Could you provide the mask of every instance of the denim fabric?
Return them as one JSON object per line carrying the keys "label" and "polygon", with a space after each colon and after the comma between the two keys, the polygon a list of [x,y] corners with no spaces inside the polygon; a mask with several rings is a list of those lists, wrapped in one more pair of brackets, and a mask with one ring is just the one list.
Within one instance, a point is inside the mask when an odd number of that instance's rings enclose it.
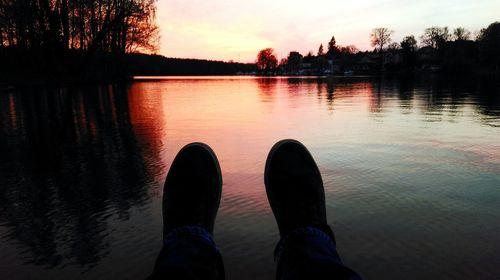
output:
{"label": "denim fabric", "polygon": [[163,247],[156,261],[153,273],[148,279],[217,279],[225,279],[224,267],[221,254],[217,248],[210,233],[203,228],[198,226],[185,226],[173,230],[165,236]]}
{"label": "denim fabric", "polygon": [[[330,228],[326,226],[326,230],[311,227],[301,228],[293,231],[279,241],[274,254],[275,260],[278,264],[276,279],[284,279],[288,280],[303,279],[361,279],[354,271],[344,266],[336,250],[334,238]],[[221,255],[210,233],[198,226],[187,226],[172,230],[165,238],[163,247],[157,259],[153,273],[148,279],[225,279],[224,268]]]}
{"label": "denim fabric", "polygon": [[283,279],[289,280],[304,279],[361,279],[354,271],[344,266],[337,252],[333,234],[327,225],[325,231],[312,227],[308,227],[296,229],[280,240],[275,250],[275,260],[278,264],[276,279],[280,280]]}

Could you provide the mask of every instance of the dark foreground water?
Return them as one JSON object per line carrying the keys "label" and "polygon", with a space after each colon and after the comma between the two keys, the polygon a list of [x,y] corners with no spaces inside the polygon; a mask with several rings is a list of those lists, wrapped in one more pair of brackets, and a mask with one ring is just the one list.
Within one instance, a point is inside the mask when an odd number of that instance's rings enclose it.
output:
{"label": "dark foreground water", "polygon": [[329,220],[337,236],[339,251],[345,262],[367,279],[498,279],[500,272],[500,92],[494,83],[486,81],[443,80],[433,76],[407,80],[396,79],[380,81],[368,78],[330,79],[213,77],[209,78],[171,78],[159,81],[143,80],[130,85],[55,89],[4,90],[0,95],[0,279],[141,279],[149,274],[161,244],[161,201],[163,180],[176,151],[191,141],[202,141],[212,145],[220,160],[224,178],[223,194],[215,236],[223,254],[229,279],[273,279],[275,268],[271,254],[277,238],[277,229],[265,195],[263,183],[263,166],[270,147],[281,138],[297,138],[308,146],[321,169],[325,183]]}

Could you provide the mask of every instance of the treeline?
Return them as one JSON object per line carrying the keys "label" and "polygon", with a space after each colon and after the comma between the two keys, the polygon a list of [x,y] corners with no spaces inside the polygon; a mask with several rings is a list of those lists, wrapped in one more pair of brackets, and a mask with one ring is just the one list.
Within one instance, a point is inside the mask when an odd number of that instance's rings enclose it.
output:
{"label": "treeline", "polygon": [[133,76],[155,76],[178,75],[231,75],[249,73],[255,73],[257,70],[255,64],[249,63],[241,63],[193,59],[169,58],[158,55],[134,54],[129,54],[126,58],[128,73]]}
{"label": "treeline", "polygon": [[51,50],[77,50],[93,52],[120,53],[139,51],[153,51],[157,48],[158,30],[155,21],[155,15],[156,11],[155,0],[95,0],[89,1],[81,0],[0,0],[0,47],[18,48],[25,50],[36,50],[40,49]]}
{"label": "treeline", "polygon": [[159,30],[155,22],[156,12],[156,0],[150,0],[4,0],[0,0],[0,81],[22,84],[92,82],[103,82],[128,78],[126,54],[136,52],[154,52],[158,48]]}
{"label": "treeline", "polygon": [[361,52],[353,45],[343,46],[337,45],[334,35],[325,47],[321,43],[316,54],[311,51],[307,54],[303,55],[296,51],[292,51],[279,62],[272,48],[262,49],[257,56],[256,63],[260,71],[265,74],[305,75],[342,74],[346,73],[365,74],[372,74],[382,72],[415,71],[455,71],[468,72],[473,71],[500,72],[500,22],[495,22],[484,28],[474,34],[463,27],[458,27],[451,31],[446,27],[427,27],[418,39],[413,35],[405,36],[401,42],[393,42],[392,37],[395,31],[384,27],[373,29],[370,35],[371,46],[375,48],[370,51]]}
{"label": "treeline", "polygon": [[[30,52],[15,50],[0,50],[0,56],[2,62],[0,66],[0,83],[5,82],[20,85],[73,83],[103,82],[123,80],[127,80],[134,76],[156,76],[179,75],[231,75],[256,73],[257,69],[254,63],[247,64],[242,63],[192,59],[170,58],[159,55],[142,54],[138,53],[122,54],[105,53],[67,52],[54,55],[46,55],[40,56],[38,52]],[[14,64],[22,67],[13,67]]]}
{"label": "treeline", "polygon": [[441,70],[449,72],[467,72],[479,70],[492,71],[500,71],[500,22],[494,22],[487,27],[482,29],[474,34],[465,28],[461,27],[456,28],[451,31],[448,27],[432,27],[426,28],[420,38],[420,46],[414,35],[410,35],[403,38],[401,42],[392,42],[391,36],[395,32],[387,28],[377,28],[372,30],[371,37],[371,42],[375,49],[374,51],[379,53],[381,57],[382,70],[401,70],[430,69]]}
{"label": "treeline", "polygon": [[160,75],[229,75],[256,72],[255,65],[229,62],[189,59],[166,58],[162,56],[141,54],[139,53],[153,53],[158,49],[159,30],[155,22],[156,10],[156,0],[73,0],[0,0],[0,81],[19,84],[100,82],[127,79],[133,76]]}

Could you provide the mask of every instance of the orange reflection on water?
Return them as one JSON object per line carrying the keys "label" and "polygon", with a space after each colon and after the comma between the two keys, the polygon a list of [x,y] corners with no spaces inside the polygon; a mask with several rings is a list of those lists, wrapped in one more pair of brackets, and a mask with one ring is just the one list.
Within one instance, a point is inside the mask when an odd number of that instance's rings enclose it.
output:
{"label": "orange reflection on water", "polygon": [[[235,212],[250,211],[243,206],[262,211],[268,208],[263,182],[263,170],[268,151],[279,139],[290,138],[299,139],[307,144],[316,142],[315,137],[323,137],[336,134],[342,130],[348,129],[349,119],[362,112],[367,112],[373,98],[373,91],[370,83],[356,83],[353,89],[351,84],[333,86],[324,84],[313,79],[292,81],[286,78],[222,79],[201,78],[197,79],[170,78],[162,81],[133,83],[129,92],[129,104],[132,123],[139,137],[151,145],[155,146],[165,167],[164,176],[177,152],[185,145],[191,142],[204,142],[211,146],[217,154],[223,172],[224,186],[223,201],[244,200],[249,203],[222,203],[221,211]],[[334,101],[350,109],[335,112],[335,122],[331,121],[332,114],[328,112],[334,107]],[[235,205],[239,208],[224,208],[228,205]],[[325,126],[332,130],[325,131]]]}
{"label": "orange reflection on water", "polygon": [[241,194],[251,200],[253,195],[261,206],[265,200],[261,176],[262,170],[262,165],[266,155],[262,145],[266,145],[265,140],[256,142],[254,137],[248,137],[249,134],[262,135],[259,130],[263,130],[265,118],[261,112],[263,109],[255,94],[258,90],[257,84],[252,81],[217,81],[217,86],[211,87],[212,82],[208,80],[197,80],[188,82],[181,80],[172,80],[167,82],[147,83],[134,83],[130,89],[129,98],[132,124],[146,142],[157,145],[161,155],[161,160],[165,165],[165,173],[177,152],[186,144],[197,141],[209,144],[216,152],[223,171],[224,185],[224,198],[234,199]]}

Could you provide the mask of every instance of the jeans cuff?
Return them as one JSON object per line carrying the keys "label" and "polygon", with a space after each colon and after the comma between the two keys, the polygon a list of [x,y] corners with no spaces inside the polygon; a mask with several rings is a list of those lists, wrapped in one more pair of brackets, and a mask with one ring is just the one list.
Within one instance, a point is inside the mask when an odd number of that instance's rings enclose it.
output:
{"label": "jeans cuff", "polygon": [[324,231],[314,227],[302,227],[304,228],[299,228],[292,231],[281,239],[278,243],[274,251],[274,262],[278,262],[283,252],[289,244],[293,244],[296,240],[311,237],[332,245],[335,246],[335,243],[331,236]]}
{"label": "jeans cuff", "polygon": [[207,230],[202,227],[194,225],[190,225],[188,226],[184,226],[175,228],[170,231],[165,237],[163,241],[164,245],[165,246],[172,242],[181,238],[193,238],[201,241],[209,245],[217,251],[219,251],[215,243],[211,234]]}

